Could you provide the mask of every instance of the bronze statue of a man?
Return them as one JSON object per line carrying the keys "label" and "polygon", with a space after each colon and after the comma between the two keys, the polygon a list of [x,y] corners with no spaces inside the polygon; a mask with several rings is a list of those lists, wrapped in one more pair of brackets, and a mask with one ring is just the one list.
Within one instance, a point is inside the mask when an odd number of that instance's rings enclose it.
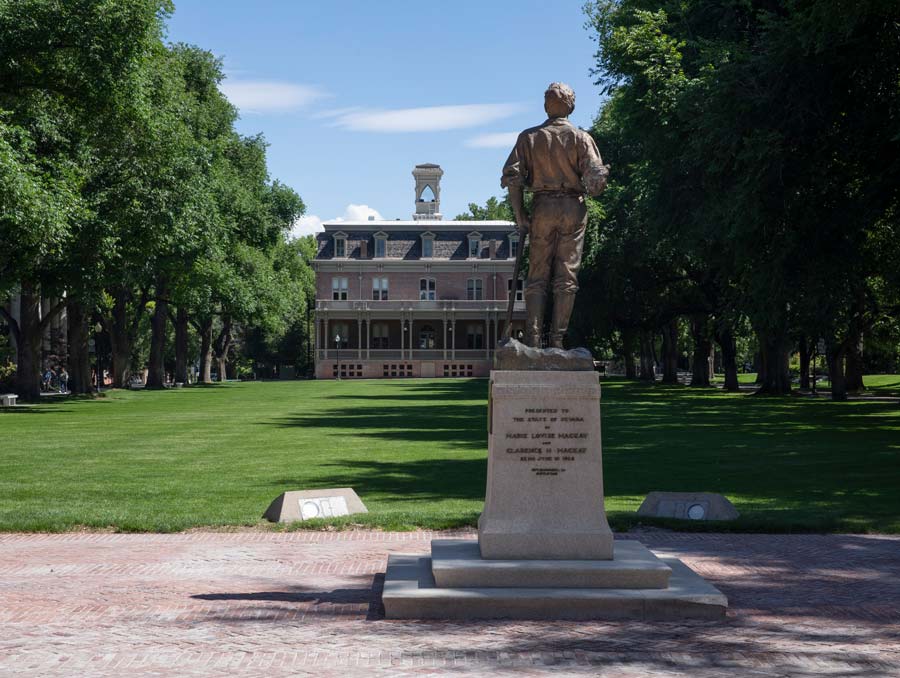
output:
{"label": "bronze statue of a man", "polygon": [[[526,344],[540,349],[548,287],[552,277],[553,299],[550,338],[550,347],[562,348],[578,287],[577,276],[580,267],[587,219],[585,193],[598,196],[606,186],[609,170],[603,164],[595,142],[587,132],[574,126],[567,118],[574,111],[575,95],[570,87],[562,83],[552,83],[545,92],[545,108],[548,118],[544,123],[521,133],[503,168],[501,186],[508,189],[517,224],[523,240],[526,233],[530,233],[530,265],[525,288],[526,314]],[[531,218],[524,208],[524,192],[527,188],[534,194]]]}

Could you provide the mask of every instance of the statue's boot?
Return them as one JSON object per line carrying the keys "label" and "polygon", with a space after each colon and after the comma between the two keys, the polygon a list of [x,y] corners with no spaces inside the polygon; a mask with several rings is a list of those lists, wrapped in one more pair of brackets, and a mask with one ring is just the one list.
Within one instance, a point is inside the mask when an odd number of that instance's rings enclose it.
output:
{"label": "statue's boot", "polygon": [[558,292],[554,295],[553,306],[553,310],[550,337],[550,347],[555,348],[564,348],[563,342],[566,334],[571,314],[574,306],[575,294],[570,292]]}
{"label": "statue's boot", "polygon": [[527,312],[525,343],[529,346],[537,348],[541,348],[541,339],[542,331],[546,296],[542,295],[528,295],[526,298],[526,314]]}

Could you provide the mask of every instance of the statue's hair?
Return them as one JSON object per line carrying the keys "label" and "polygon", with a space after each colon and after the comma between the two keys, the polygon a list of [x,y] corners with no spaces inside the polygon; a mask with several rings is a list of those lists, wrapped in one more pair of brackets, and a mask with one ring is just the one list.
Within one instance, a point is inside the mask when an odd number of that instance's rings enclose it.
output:
{"label": "statue's hair", "polygon": [[564,83],[556,82],[550,84],[545,92],[545,103],[552,98],[565,104],[568,110],[568,114],[573,113],[575,106],[575,94],[571,87]]}

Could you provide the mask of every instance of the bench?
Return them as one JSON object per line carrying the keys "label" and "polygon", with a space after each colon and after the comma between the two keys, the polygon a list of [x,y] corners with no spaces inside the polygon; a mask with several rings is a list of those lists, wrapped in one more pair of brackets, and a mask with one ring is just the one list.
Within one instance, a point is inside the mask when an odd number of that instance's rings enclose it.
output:
{"label": "bench", "polygon": [[16,405],[16,401],[18,397],[16,394],[0,394],[0,406],[5,407],[10,407]]}

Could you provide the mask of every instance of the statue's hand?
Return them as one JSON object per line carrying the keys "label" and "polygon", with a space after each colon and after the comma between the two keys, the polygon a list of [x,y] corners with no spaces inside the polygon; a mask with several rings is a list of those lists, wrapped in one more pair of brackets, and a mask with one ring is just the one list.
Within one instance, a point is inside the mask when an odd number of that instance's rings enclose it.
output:
{"label": "statue's hand", "polygon": [[521,237],[523,237],[529,233],[531,226],[531,221],[529,217],[524,215],[520,215],[517,219],[517,226]]}

